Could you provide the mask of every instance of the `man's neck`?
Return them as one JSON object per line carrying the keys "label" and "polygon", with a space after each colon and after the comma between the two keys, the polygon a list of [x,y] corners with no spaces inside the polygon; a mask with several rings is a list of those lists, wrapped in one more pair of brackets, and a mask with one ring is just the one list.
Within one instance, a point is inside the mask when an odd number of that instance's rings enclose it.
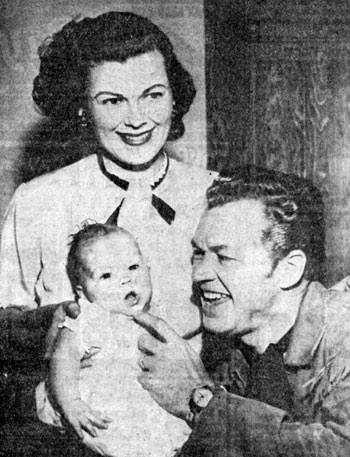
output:
{"label": "man's neck", "polygon": [[302,300],[304,296],[306,288],[309,283],[304,279],[300,285],[290,290],[281,291],[274,299],[273,305],[267,314],[261,315],[257,318],[257,325],[256,330],[242,337],[243,342],[250,346],[254,347],[256,351],[260,354],[264,353],[267,348],[270,344],[276,344],[293,326],[296,320]]}

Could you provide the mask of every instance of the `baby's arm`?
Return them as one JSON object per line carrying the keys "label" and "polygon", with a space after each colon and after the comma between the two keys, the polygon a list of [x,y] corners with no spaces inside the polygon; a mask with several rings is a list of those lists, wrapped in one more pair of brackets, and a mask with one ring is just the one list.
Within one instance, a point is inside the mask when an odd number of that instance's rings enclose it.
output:
{"label": "baby's arm", "polygon": [[74,429],[81,439],[83,437],[82,430],[86,431],[93,437],[97,436],[97,428],[107,429],[110,421],[107,417],[103,417],[92,411],[86,403],[82,401],[78,387],[81,362],[81,355],[78,349],[77,338],[74,332],[66,328],[62,328],[57,338],[55,347],[50,364],[50,388],[56,402],[63,412],[65,417]]}

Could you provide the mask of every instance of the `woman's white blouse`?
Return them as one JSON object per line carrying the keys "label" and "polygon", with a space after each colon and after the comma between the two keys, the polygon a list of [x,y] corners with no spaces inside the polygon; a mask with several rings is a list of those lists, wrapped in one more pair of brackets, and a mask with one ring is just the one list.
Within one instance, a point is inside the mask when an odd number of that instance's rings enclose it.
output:
{"label": "woman's white blouse", "polygon": [[154,303],[160,304],[152,311],[166,319],[181,332],[191,331],[198,327],[199,315],[197,307],[191,303],[191,241],[205,204],[205,192],[215,177],[215,173],[170,159],[167,175],[154,192],[176,211],[175,220],[171,225],[167,224],[153,207],[149,197],[136,192],[132,195],[118,187],[101,173],[95,154],[66,167],[23,184],[17,189],[4,217],[1,240],[0,263],[0,306],[4,308],[10,305],[21,306],[30,309],[71,299],[73,295],[66,272],[66,261],[69,245],[70,235],[77,232],[86,220],[104,223],[125,197],[118,221],[119,225],[127,229],[136,237],[151,269]]}

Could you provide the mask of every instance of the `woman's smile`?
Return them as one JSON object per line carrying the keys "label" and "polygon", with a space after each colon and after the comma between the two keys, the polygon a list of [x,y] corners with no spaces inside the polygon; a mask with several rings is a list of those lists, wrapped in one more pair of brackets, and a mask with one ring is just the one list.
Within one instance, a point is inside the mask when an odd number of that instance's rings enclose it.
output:
{"label": "woman's smile", "polygon": [[128,59],[124,62],[105,62],[90,68],[89,101],[89,106],[97,137],[102,147],[118,161],[129,166],[138,166],[152,163],[162,149],[167,139],[172,121],[173,99],[162,54],[158,51],[151,51]]}
{"label": "woman's smile", "polygon": [[124,143],[131,146],[140,146],[146,143],[151,139],[153,131],[155,127],[154,127],[146,131],[145,131],[138,133],[129,133],[116,131],[116,134],[118,134]]}

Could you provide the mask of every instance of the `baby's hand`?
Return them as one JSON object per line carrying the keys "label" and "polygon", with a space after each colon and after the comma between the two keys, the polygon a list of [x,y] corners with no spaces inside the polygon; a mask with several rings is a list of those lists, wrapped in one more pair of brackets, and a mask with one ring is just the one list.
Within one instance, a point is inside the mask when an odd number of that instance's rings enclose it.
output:
{"label": "baby's hand", "polygon": [[93,437],[97,437],[97,429],[107,429],[111,420],[108,416],[101,412],[93,411],[86,403],[81,400],[74,400],[68,405],[63,409],[64,414],[67,420],[81,439],[83,438],[82,429],[89,433]]}

